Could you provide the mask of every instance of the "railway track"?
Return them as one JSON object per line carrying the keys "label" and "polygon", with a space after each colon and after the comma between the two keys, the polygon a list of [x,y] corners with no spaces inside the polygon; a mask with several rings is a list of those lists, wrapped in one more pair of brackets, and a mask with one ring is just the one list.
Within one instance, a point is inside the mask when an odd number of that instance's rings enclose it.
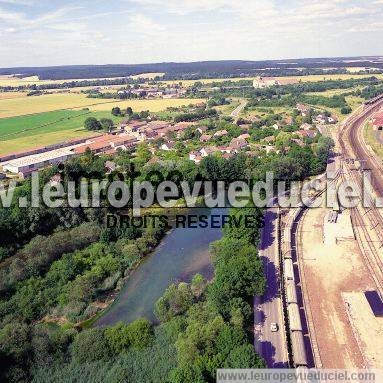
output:
{"label": "railway track", "polygon": [[383,196],[383,178],[377,175],[383,171],[383,167],[369,151],[367,147],[360,141],[358,130],[368,118],[382,106],[383,106],[383,100],[372,106],[365,108],[362,114],[347,121],[346,120],[347,127],[340,132],[339,139],[339,143],[342,149],[342,155],[344,159],[349,158],[353,158],[362,162],[363,169],[370,169],[372,172],[372,185],[376,191],[381,193]]}
{"label": "railway track", "polygon": [[[310,312],[301,290],[301,302],[297,297],[297,288],[302,282],[301,268],[298,257],[296,233],[300,218],[304,215],[307,206],[300,206],[288,217],[282,236],[281,245],[282,285],[284,307],[287,324],[287,332],[291,348],[292,362],[295,368],[306,367],[312,364],[321,364],[319,351],[316,346],[315,328],[309,326],[308,314],[310,318]],[[332,183],[336,184],[338,180],[353,180],[362,191],[362,181],[359,173],[352,170],[345,160],[351,158],[356,158],[364,161],[367,165],[362,170],[367,168],[374,170],[375,176],[372,180],[372,187],[383,196],[383,180],[379,175],[383,170],[382,164],[371,155],[366,147],[360,143],[359,129],[369,116],[379,109],[383,103],[383,96],[372,103],[367,103],[358,115],[352,116],[344,122],[344,127],[338,136],[342,154],[340,165],[335,177],[329,183],[325,182],[321,190],[312,197],[312,201],[323,194]],[[383,217],[373,203],[369,205],[373,206],[368,211],[363,207],[356,207],[351,210],[351,214],[356,230],[357,239],[363,255],[364,261],[378,288],[383,293],[383,262],[379,255],[369,231],[365,225],[364,217],[367,217],[378,238],[378,242],[383,246]],[[302,321],[300,307],[304,310],[303,320]]]}
{"label": "railway track", "polygon": [[[382,176],[383,166],[368,149],[364,143],[361,134],[361,129],[366,120],[383,105],[383,100],[379,99],[377,103],[370,106],[366,106],[360,115],[353,117],[346,122],[344,127],[339,136],[339,141],[342,151],[342,155],[341,176],[342,180],[351,180],[357,185],[362,193],[362,172],[366,170],[371,170],[371,181],[373,189],[378,195],[383,195],[383,180]],[[367,193],[367,200],[371,207],[366,208],[360,204],[351,209],[351,215],[359,245],[366,265],[371,274],[378,289],[383,295],[383,260],[379,254],[379,250],[383,245],[383,217],[375,205],[373,196]],[[358,160],[361,164],[360,172],[352,168],[347,160],[351,158]],[[371,230],[373,230],[376,236],[375,241],[372,237],[372,232],[366,228],[366,219],[368,222]]]}

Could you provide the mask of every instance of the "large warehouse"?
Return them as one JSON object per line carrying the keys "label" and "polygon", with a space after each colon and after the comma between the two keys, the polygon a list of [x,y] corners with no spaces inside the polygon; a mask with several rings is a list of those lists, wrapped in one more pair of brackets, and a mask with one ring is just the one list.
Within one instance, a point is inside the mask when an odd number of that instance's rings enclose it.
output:
{"label": "large warehouse", "polygon": [[22,174],[24,177],[35,171],[53,164],[58,164],[70,158],[75,153],[68,148],[62,148],[38,154],[27,156],[12,160],[4,164],[3,165],[3,169],[12,173],[18,174]]}

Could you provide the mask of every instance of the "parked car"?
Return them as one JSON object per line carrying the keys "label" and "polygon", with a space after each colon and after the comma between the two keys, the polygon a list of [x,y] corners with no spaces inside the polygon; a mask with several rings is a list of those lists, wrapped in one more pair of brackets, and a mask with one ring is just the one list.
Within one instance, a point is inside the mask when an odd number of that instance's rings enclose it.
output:
{"label": "parked car", "polygon": [[277,332],[279,328],[277,323],[274,322],[270,324],[270,328],[271,332]]}

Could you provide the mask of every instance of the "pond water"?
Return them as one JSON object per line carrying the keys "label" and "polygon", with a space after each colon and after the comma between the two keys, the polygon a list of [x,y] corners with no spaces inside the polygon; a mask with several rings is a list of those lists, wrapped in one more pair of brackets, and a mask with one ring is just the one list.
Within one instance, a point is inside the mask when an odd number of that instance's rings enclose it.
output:
{"label": "pond water", "polygon": [[[222,237],[222,230],[218,228],[208,228],[176,228],[167,234],[154,252],[146,257],[136,270],[132,272],[115,301],[96,322],[95,326],[103,326],[112,325],[120,321],[127,323],[140,317],[144,317],[155,322],[155,317],[153,312],[155,302],[161,297],[168,286],[173,282],[182,281],[189,282],[197,272],[209,279],[213,276],[213,269],[209,253],[209,245]],[[201,209],[193,210],[192,214],[220,215],[228,213],[226,209]]]}

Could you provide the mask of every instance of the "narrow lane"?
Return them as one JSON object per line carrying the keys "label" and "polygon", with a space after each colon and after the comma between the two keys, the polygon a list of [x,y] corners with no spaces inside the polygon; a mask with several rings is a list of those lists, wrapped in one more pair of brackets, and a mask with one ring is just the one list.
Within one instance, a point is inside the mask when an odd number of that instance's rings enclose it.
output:
{"label": "narrow lane", "polygon": [[235,108],[231,113],[231,117],[238,117],[238,116],[243,109],[244,109],[247,104],[247,101],[245,100],[243,101],[241,101],[240,105]]}

